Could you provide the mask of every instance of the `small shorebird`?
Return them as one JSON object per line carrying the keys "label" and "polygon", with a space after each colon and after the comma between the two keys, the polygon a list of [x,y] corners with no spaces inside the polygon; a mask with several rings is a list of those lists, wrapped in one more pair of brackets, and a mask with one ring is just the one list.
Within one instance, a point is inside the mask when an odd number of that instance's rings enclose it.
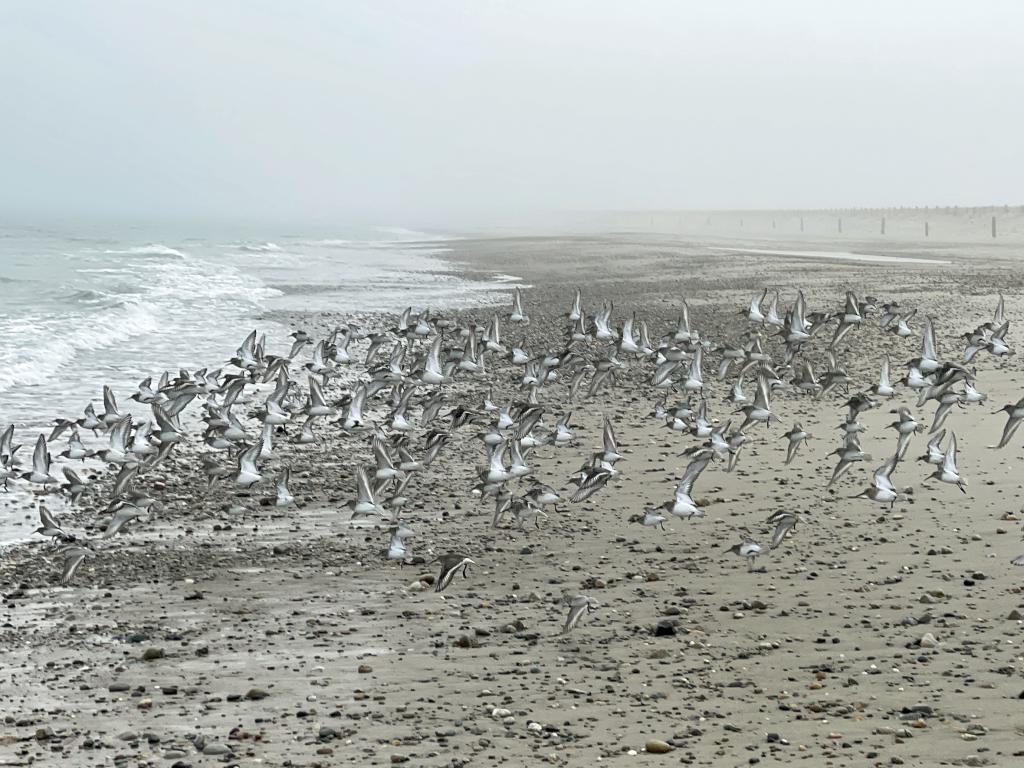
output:
{"label": "small shorebird", "polygon": [[764,551],[761,545],[751,538],[746,535],[741,542],[725,549],[726,552],[731,552],[747,560],[748,568],[748,572],[753,571],[755,561],[757,556],[761,555]]}
{"label": "small shorebird", "polygon": [[942,364],[938,356],[937,352],[933,322],[931,317],[926,317],[924,321],[924,328],[922,338],[922,347],[920,357],[909,362],[923,374],[933,373],[941,368]]}
{"label": "small shorebird", "polygon": [[559,511],[557,507],[557,503],[560,499],[559,495],[551,486],[544,484],[538,484],[524,495],[528,502],[535,507],[542,510],[549,504],[554,505],[555,511]]}
{"label": "small shorebird", "polygon": [[511,323],[529,324],[529,318],[524,312],[522,306],[522,297],[520,287],[516,286],[514,289],[513,306],[511,314],[509,318]]}
{"label": "small shorebird", "polygon": [[786,511],[780,511],[770,515],[766,522],[770,525],[775,525],[768,550],[775,550],[795,529],[797,524],[802,521],[798,514]]}
{"label": "small shorebird", "polygon": [[870,455],[862,451],[856,432],[846,432],[844,439],[843,446],[833,451],[831,455],[839,455],[839,461],[826,488],[830,488],[839,478],[849,470],[853,462],[872,459]]}
{"label": "small shorebird", "polygon": [[100,418],[103,425],[108,429],[121,420],[121,415],[119,414],[115,396],[110,386],[104,385],[103,389],[104,413]]}
{"label": "small shorebird", "polygon": [[125,500],[115,500],[107,509],[107,513],[114,513],[107,527],[104,532],[100,537],[102,539],[108,539],[114,536],[128,523],[134,520],[142,515],[144,511],[134,504]]}
{"label": "small shorebird", "polygon": [[644,515],[635,514],[628,518],[628,523],[638,523],[644,526],[649,527],[658,526],[664,531],[664,524],[667,518],[658,511],[658,508],[646,507]]}
{"label": "small shorebird", "polygon": [[449,586],[457,572],[461,569],[464,578],[468,577],[468,566],[476,563],[469,558],[459,554],[448,554],[437,558],[434,562],[440,562],[441,565],[435,588],[435,592],[441,592]]}
{"label": "small shorebird", "polygon": [[687,375],[683,383],[683,389],[688,392],[695,392],[702,393],[704,388],[702,372],[703,347],[698,346],[691,360]]}
{"label": "small shorebird", "polygon": [[356,471],[357,496],[355,500],[348,502],[348,506],[353,510],[350,519],[354,520],[371,516],[386,516],[386,512],[376,499],[376,492],[370,481],[369,471],[366,466],[360,466]]}
{"label": "small shorebird", "polygon": [[760,296],[755,294],[751,299],[749,306],[745,310],[741,310],[740,314],[745,316],[748,321],[755,324],[764,325],[766,321],[766,317],[761,308],[769,293],[768,288],[765,288]]}
{"label": "small shorebird", "polygon": [[623,457],[620,452],[616,437],[611,420],[606,416],[603,423],[603,451],[602,460],[613,464]]}
{"label": "small shorebird", "polygon": [[770,390],[767,378],[762,374],[758,379],[754,404],[739,409],[736,413],[745,413],[745,419],[738,431],[745,432],[750,425],[758,423],[770,424],[772,415],[770,407]]}
{"label": "small shorebird", "polygon": [[874,501],[889,505],[891,510],[898,496],[894,486],[891,481],[891,475],[897,465],[898,457],[894,455],[875,471],[873,478],[873,486],[866,489],[860,493],[849,498],[855,498],[866,497]]}
{"label": "small shorebird", "polygon": [[887,354],[883,359],[878,382],[869,389],[871,393],[880,397],[891,398],[896,394],[890,382],[890,360]]}
{"label": "small shorebird", "polygon": [[584,467],[580,470],[579,477],[570,478],[570,482],[576,482],[579,486],[570,498],[570,502],[577,503],[584,501],[606,485],[615,472],[608,462],[599,459],[593,465]]}
{"label": "small shorebird", "polygon": [[569,608],[568,614],[562,630],[563,635],[569,633],[577,624],[582,616],[586,613],[590,613],[599,607],[599,603],[596,599],[582,595],[571,596],[567,595],[563,599]]}
{"label": "small shorebird", "polygon": [[807,439],[811,437],[810,433],[806,432],[802,427],[800,423],[796,422],[791,430],[782,436],[788,439],[787,455],[784,463],[787,465],[791,463],[797,452],[800,445]]}
{"label": "small shorebird", "polygon": [[905,407],[900,407],[898,411],[898,419],[887,426],[894,429],[898,432],[898,442],[895,455],[898,459],[902,460],[908,447],[911,436],[917,433],[924,431],[924,426],[916,422],[909,409]]}
{"label": "small shorebird", "polygon": [[62,541],[71,542],[75,540],[74,536],[67,533],[62,529],[58,521],[47,508],[40,505],[39,511],[41,526],[35,530],[35,533],[48,537],[55,543]]}
{"label": "small shorebird", "polygon": [[56,484],[60,482],[50,474],[51,466],[51,458],[47,446],[45,436],[40,434],[37,440],[32,459],[32,470],[21,475],[22,478],[32,483],[41,485]]}
{"label": "small shorebird", "polygon": [[290,468],[285,467],[278,478],[276,486],[277,493],[275,503],[276,506],[286,506],[292,504],[295,500],[288,487],[290,479]]}
{"label": "small shorebird", "polygon": [[63,451],[59,455],[70,460],[80,461],[84,462],[86,458],[90,457],[91,453],[82,442],[77,428],[73,430],[68,439],[68,447]]}
{"label": "small shorebird", "polygon": [[679,517],[688,519],[697,516],[704,516],[704,511],[696,504],[691,495],[694,483],[710,462],[710,456],[705,456],[695,459],[687,466],[680,481],[675,490],[675,499],[664,503],[661,507],[671,514]]}
{"label": "small shorebird", "polygon": [[582,307],[582,294],[581,289],[577,287],[575,290],[573,301],[568,317],[569,321],[576,321],[581,319],[585,316]]}
{"label": "small shorebird", "polygon": [[1003,430],[999,443],[991,448],[1001,448],[1005,446],[1013,436],[1024,418],[1024,398],[1022,398],[1015,403],[1005,405],[993,413],[997,414],[1003,412],[1008,413],[1008,418]]}
{"label": "small shorebird", "polygon": [[67,494],[72,505],[76,504],[84,493],[88,484],[76,471],[66,466],[61,469],[68,483],[61,485],[61,490]]}
{"label": "small shorebird", "polygon": [[261,442],[257,442],[239,455],[238,464],[238,472],[236,476],[236,484],[249,487],[257,483],[263,478],[259,472],[256,463],[259,457],[262,447]]}
{"label": "small shorebird", "polygon": [[957,443],[955,433],[950,432],[950,440],[943,458],[943,461],[939,468],[929,476],[944,482],[956,485],[962,492],[966,494],[966,487],[967,483],[966,479],[962,478],[956,465],[957,453]]}
{"label": "small shorebird", "polygon": [[925,461],[930,464],[941,465],[944,459],[944,451],[941,447],[941,441],[945,438],[946,430],[942,429],[927,442],[926,453],[918,458],[919,461]]}
{"label": "small shorebird", "polygon": [[61,550],[63,557],[63,570],[61,578],[62,585],[67,586],[70,582],[75,573],[86,557],[94,556],[95,552],[86,546],[82,545],[72,545]]}

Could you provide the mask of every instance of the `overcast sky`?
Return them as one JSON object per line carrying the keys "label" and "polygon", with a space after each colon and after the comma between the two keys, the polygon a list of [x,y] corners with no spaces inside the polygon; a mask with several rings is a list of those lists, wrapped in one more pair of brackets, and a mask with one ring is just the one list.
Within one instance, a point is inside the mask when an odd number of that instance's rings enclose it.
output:
{"label": "overcast sky", "polygon": [[343,220],[439,225],[553,209],[826,207],[1024,202],[1024,2],[721,0],[536,0],[347,0],[95,0],[4,0],[0,13],[0,215],[26,214]]}

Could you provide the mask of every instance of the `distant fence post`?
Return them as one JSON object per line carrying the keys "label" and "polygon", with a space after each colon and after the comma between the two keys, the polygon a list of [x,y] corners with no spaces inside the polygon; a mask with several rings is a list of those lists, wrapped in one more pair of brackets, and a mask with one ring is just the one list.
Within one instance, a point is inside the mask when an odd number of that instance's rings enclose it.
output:
{"label": "distant fence post", "polygon": [[926,238],[929,237],[929,222],[925,220],[924,227],[924,235]]}
{"label": "distant fence post", "polygon": [[881,235],[885,235],[886,233],[886,220],[884,216],[881,219]]}
{"label": "distant fence post", "polygon": [[991,218],[991,234],[992,238],[997,238],[997,231],[996,216],[993,215]]}

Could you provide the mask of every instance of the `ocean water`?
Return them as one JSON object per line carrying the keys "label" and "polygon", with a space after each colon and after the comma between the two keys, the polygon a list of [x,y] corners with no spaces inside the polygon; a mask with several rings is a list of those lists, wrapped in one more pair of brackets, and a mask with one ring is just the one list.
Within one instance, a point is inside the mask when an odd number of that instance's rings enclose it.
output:
{"label": "ocean water", "polygon": [[[56,416],[78,418],[90,400],[102,414],[102,385],[112,385],[122,412],[147,410],[128,399],[141,379],[180,369],[224,366],[249,331],[255,328],[267,334],[268,352],[286,353],[290,330],[271,320],[276,310],[304,310],[348,313],[451,308],[507,300],[509,285],[502,277],[488,283],[462,279],[443,261],[445,236],[394,228],[298,233],[198,233],[190,230],[84,227],[21,227],[0,225],[0,430],[14,422],[23,465],[31,462],[31,447],[39,431],[48,431]],[[9,495],[0,491],[0,543],[11,538],[5,518],[22,506],[16,489]],[[54,456],[65,446],[58,440],[50,446]]]}

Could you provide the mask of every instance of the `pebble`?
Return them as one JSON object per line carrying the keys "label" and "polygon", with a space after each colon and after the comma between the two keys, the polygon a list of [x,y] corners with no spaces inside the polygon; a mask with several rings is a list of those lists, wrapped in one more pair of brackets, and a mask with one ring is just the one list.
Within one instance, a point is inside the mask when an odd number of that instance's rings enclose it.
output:
{"label": "pebble", "polygon": [[645,745],[645,751],[654,754],[661,754],[670,752],[673,748],[667,743],[660,740],[653,739],[647,741]]}
{"label": "pebble", "polygon": [[661,620],[656,625],[654,629],[654,634],[656,637],[665,636],[672,636],[676,635],[676,629],[672,622],[668,620]]}

